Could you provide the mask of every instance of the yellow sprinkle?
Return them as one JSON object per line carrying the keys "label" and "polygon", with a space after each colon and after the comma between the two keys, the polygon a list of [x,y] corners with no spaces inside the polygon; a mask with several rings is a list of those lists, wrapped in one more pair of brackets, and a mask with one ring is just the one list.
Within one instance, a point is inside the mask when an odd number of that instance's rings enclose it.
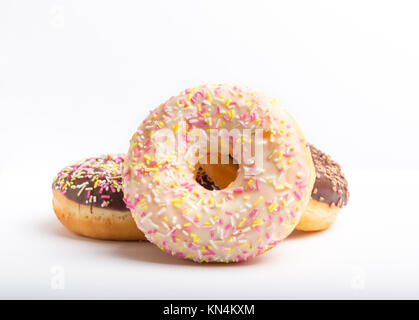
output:
{"label": "yellow sprinkle", "polygon": [[212,101],[212,97],[209,91],[207,91],[206,96],[207,94],[207,99],[211,102]]}
{"label": "yellow sprinkle", "polygon": [[283,152],[282,150],[278,155],[278,160],[279,162],[282,158],[284,153]]}
{"label": "yellow sprinkle", "polygon": [[230,253],[234,251],[234,248],[229,248],[231,249],[228,249],[224,252],[229,253]]}
{"label": "yellow sprinkle", "polygon": [[230,106],[231,100],[229,99],[227,99],[225,103],[225,106],[228,107]]}
{"label": "yellow sprinkle", "polygon": [[196,214],[195,218],[199,220],[200,219],[200,215],[198,214]]}
{"label": "yellow sprinkle", "polygon": [[227,239],[229,242],[233,242],[234,238],[235,237],[231,236]]}
{"label": "yellow sprinkle", "polygon": [[163,218],[167,223],[169,221],[167,216],[164,216]]}
{"label": "yellow sprinkle", "polygon": [[242,218],[238,225],[238,227],[239,227],[243,226],[244,222],[245,224],[246,218]]}
{"label": "yellow sprinkle", "polygon": [[256,206],[263,200],[263,196],[259,196],[259,198],[254,202],[254,206]]}
{"label": "yellow sprinkle", "polygon": [[188,259],[193,258],[196,256],[196,255],[197,254],[194,253],[186,255],[186,258],[190,258]]}
{"label": "yellow sprinkle", "polygon": [[184,224],[184,227],[188,227],[192,225],[190,224],[192,223],[188,222]]}
{"label": "yellow sprinkle", "polygon": [[268,210],[269,212],[273,212],[278,206],[278,205],[274,203],[268,206]]}
{"label": "yellow sprinkle", "polygon": [[252,225],[253,227],[263,224],[263,221],[259,219],[257,219],[253,221]]}
{"label": "yellow sprinkle", "polygon": [[144,210],[148,208],[148,205],[144,205],[140,207],[140,208]]}
{"label": "yellow sprinkle", "polygon": [[250,198],[250,196],[246,195],[247,196],[243,196],[244,201],[245,200],[249,200]]}
{"label": "yellow sprinkle", "polygon": [[213,224],[211,222],[207,221],[203,223],[205,224],[203,225],[210,226]]}

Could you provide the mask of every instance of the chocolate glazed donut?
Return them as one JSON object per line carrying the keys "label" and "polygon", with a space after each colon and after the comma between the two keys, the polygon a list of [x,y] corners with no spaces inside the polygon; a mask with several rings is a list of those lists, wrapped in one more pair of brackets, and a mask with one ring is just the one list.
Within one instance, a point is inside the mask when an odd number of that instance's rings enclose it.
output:
{"label": "chocolate glazed donut", "polygon": [[121,185],[121,165],[124,159],[124,155],[108,155],[89,158],[66,167],[57,174],[52,184],[53,194],[53,207],[56,215],[63,225],[73,232],[88,237],[106,240],[145,240],[143,233],[137,228],[129,210],[124,203]]}
{"label": "chocolate glazed donut", "polygon": [[310,201],[304,213],[303,213],[300,221],[296,228],[297,230],[308,231],[316,231],[323,230],[331,226],[336,219],[338,211],[347,204],[349,197],[348,184],[341,169],[340,165],[323,152],[313,146],[310,146],[312,156],[316,172],[316,178]]}

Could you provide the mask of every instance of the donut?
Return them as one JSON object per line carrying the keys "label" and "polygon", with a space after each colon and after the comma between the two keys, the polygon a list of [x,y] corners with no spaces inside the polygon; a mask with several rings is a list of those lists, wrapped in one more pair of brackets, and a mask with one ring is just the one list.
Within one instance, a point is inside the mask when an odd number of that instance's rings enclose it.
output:
{"label": "donut", "polygon": [[[274,247],[289,235],[298,223],[302,212],[308,203],[314,182],[315,174],[308,144],[294,119],[273,99],[262,93],[240,86],[211,84],[188,89],[169,99],[150,112],[133,135],[123,168],[123,185],[125,201],[131,210],[138,227],[150,242],[154,243],[162,250],[174,256],[200,262],[235,262],[244,261],[261,254]],[[219,190],[208,190],[196,181],[201,163],[212,156],[222,157],[229,155],[237,165],[235,179]],[[193,137],[207,134],[211,136],[215,132],[215,138],[206,140],[205,150],[197,155]],[[211,143],[222,135],[223,129],[228,133],[215,149]],[[239,157],[250,150],[249,144],[254,149],[253,157]],[[242,135],[236,136],[232,129],[238,129]]]}
{"label": "donut", "polygon": [[340,165],[320,150],[310,144],[311,152],[316,172],[316,177],[315,182],[309,203],[296,228],[297,230],[308,231],[318,231],[323,230],[331,226],[334,222],[340,209],[347,204],[349,198],[348,183],[341,169]]}
{"label": "donut", "polygon": [[[309,203],[300,220],[296,228],[297,230],[306,231],[318,231],[323,230],[331,226],[336,219],[337,214],[340,209],[347,204],[349,197],[348,184],[346,180],[339,164],[334,161],[327,155],[312,145],[310,145],[310,148],[316,172],[316,178]],[[196,180],[208,190],[220,190],[219,185],[226,184],[226,177],[234,170],[233,164],[229,164],[216,171],[209,165],[202,165],[199,169],[199,179]]]}
{"label": "donut", "polygon": [[137,227],[123,200],[121,169],[121,165],[124,159],[124,155],[118,154],[87,158],[64,168],[54,177],[52,185],[53,199],[53,208],[56,215],[63,225],[74,233],[96,239],[111,240],[146,240],[143,234]]}

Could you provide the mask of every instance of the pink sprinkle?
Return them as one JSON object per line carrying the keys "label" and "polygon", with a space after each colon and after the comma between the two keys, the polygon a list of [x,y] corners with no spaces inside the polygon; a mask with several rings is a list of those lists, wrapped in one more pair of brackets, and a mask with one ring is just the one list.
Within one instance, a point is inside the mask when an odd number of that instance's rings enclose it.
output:
{"label": "pink sprinkle", "polygon": [[268,240],[270,238],[270,234],[269,233],[265,233],[267,234],[265,235]]}
{"label": "pink sprinkle", "polygon": [[239,187],[233,190],[235,193],[243,193],[244,191],[243,187]]}
{"label": "pink sprinkle", "polygon": [[215,252],[210,250],[207,251],[203,253],[204,257],[206,255],[215,255]]}
{"label": "pink sprinkle", "polygon": [[255,184],[256,182],[256,188],[259,192],[260,188],[260,184],[259,179],[256,179]]}
{"label": "pink sprinkle", "polygon": [[256,208],[254,209],[253,209],[249,215],[250,219],[251,218],[257,214],[258,213],[258,209]]}
{"label": "pink sprinkle", "polygon": [[225,230],[228,230],[231,226],[231,224],[228,224],[225,228]]}
{"label": "pink sprinkle", "polygon": [[283,156],[286,157],[292,157],[296,155],[296,153],[294,152],[292,153],[284,153]]}
{"label": "pink sprinkle", "polygon": [[134,156],[138,158],[142,157],[143,153],[139,148],[138,146],[137,146],[134,151]]}
{"label": "pink sprinkle", "polygon": [[234,214],[230,211],[225,211],[225,214],[232,216]]}
{"label": "pink sprinkle", "polygon": [[102,195],[101,197],[104,199],[108,199],[111,197],[108,195]]}
{"label": "pink sprinkle", "polygon": [[303,199],[302,198],[301,194],[296,190],[295,189],[294,194],[298,199],[299,200]]}

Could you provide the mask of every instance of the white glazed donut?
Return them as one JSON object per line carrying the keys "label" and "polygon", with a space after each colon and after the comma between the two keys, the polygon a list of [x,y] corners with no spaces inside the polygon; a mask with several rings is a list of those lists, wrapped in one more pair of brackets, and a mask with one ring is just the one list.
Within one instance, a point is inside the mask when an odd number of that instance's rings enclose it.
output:
{"label": "white glazed donut", "polygon": [[[198,262],[238,262],[257,256],[272,248],[292,232],[309,200],[315,176],[310,151],[299,127],[289,114],[272,99],[259,92],[244,87],[213,84],[186,90],[179,95],[171,98],[150,113],[133,135],[123,168],[123,181],[125,200],[140,230],[144,232],[148,240],[167,253]],[[226,189],[209,191],[201,186],[195,179],[197,163],[208,156],[197,156],[196,149],[188,148],[192,132],[202,130],[210,136],[210,130],[226,129],[230,134],[232,129],[250,129],[252,136],[227,136],[230,148],[227,152],[236,160],[243,154],[234,147],[241,146],[245,151],[252,143],[257,156],[249,159],[244,157],[238,167],[237,177]],[[212,156],[214,152],[211,147],[207,155]],[[173,139],[167,134],[173,131]],[[164,128],[167,135],[160,134]],[[173,150],[167,146],[177,146]],[[257,137],[256,132],[263,132]],[[219,154],[227,153],[216,150]]]}

